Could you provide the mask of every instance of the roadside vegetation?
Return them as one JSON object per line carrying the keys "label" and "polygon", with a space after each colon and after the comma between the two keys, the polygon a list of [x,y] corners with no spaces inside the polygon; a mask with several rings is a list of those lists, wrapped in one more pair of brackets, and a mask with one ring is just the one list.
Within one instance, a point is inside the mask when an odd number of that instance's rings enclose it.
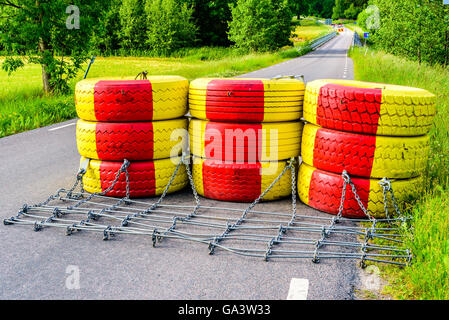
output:
{"label": "roadside vegetation", "polygon": [[367,8],[358,15],[358,25],[368,32],[370,32],[370,41],[375,47],[384,51],[395,55],[402,56],[419,63],[423,62],[448,66],[449,62],[449,6],[443,4],[443,1],[425,0],[369,0]]}
{"label": "roadside vegetation", "polygon": [[413,262],[411,266],[406,268],[389,268],[383,267],[390,285],[384,289],[385,293],[393,296],[398,299],[435,300],[449,300],[449,236],[448,232],[449,228],[449,190],[441,187],[437,187],[424,195],[422,199],[412,210],[410,214],[414,217],[412,232],[406,232],[406,245],[411,249],[414,256]]}
{"label": "roadside vegetation", "polygon": [[397,299],[449,299],[449,129],[449,19],[449,6],[443,5],[441,1],[421,0],[369,0],[367,8],[358,15],[357,25],[346,25],[357,33],[369,32],[368,48],[355,48],[350,54],[355,64],[355,76],[357,80],[404,85],[426,89],[437,95],[437,112],[430,135],[431,151],[425,175],[424,193],[421,198],[409,205],[404,213],[412,218],[409,225],[402,229],[405,240],[404,246],[412,249],[413,258],[411,266],[402,268],[386,265],[378,265],[390,285],[384,289],[385,293]]}
{"label": "roadside vegetation", "polygon": [[411,225],[403,231],[407,242],[403,244],[411,249],[414,256],[411,267],[401,268],[384,265],[379,265],[390,284],[384,292],[398,299],[449,299],[449,149],[449,70],[439,65],[431,65],[414,61],[370,48],[365,56],[365,48],[355,48],[350,53],[355,65],[355,78],[359,80],[386,83],[391,83],[422,88],[428,90],[437,96],[437,112],[431,132],[431,152],[425,176],[424,194],[414,205],[407,210],[406,214],[413,217]]}

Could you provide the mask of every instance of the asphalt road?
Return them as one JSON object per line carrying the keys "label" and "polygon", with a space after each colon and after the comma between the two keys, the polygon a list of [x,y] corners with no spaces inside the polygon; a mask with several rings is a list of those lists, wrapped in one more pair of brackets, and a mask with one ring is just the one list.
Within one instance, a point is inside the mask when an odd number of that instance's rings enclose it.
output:
{"label": "asphalt road", "polygon": [[[45,229],[40,232],[33,232],[30,226],[5,226],[0,226],[0,299],[287,299],[291,278],[307,279],[309,283],[307,299],[352,299],[359,280],[356,262],[344,260],[325,260],[318,264],[312,264],[310,260],[264,261],[258,258],[249,258],[218,251],[216,255],[209,257],[207,248],[203,245],[173,240],[164,241],[159,247],[153,249],[150,239],[121,236],[112,241],[102,241],[101,234],[81,233],[67,238],[61,229]],[[1,219],[13,216],[24,203],[38,203],[61,187],[68,187],[72,184],[79,162],[75,141],[74,120],[0,139],[0,193]],[[304,75],[306,81],[321,78],[353,78],[353,64],[346,54],[351,42],[351,32],[345,32],[308,55],[245,75],[253,77],[269,77],[288,74]],[[67,289],[66,282],[71,265],[79,268],[80,289]],[[289,199],[262,205],[264,209],[288,212],[290,204]],[[186,192],[168,196],[167,202],[178,203],[191,200],[190,193]],[[298,214],[325,215],[298,203]],[[206,201],[207,205],[217,203],[212,201]]]}

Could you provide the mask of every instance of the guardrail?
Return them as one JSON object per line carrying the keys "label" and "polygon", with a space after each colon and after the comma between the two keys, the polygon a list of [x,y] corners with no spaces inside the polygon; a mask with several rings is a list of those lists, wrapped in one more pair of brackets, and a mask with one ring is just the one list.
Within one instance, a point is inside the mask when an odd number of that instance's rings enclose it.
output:
{"label": "guardrail", "polygon": [[333,31],[335,32],[333,32],[329,34],[314,40],[311,42],[310,47],[314,50],[320,46],[324,44],[335,37],[337,34],[337,32]]}
{"label": "guardrail", "polygon": [[358,33],[354,31],[353,40],[353,46],[363,46],[363,44]]}

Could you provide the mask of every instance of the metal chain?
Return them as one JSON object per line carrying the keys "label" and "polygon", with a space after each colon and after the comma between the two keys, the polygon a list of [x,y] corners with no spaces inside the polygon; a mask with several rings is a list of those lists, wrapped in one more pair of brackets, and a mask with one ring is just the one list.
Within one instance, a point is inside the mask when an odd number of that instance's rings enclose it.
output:
{"label": "metal chain", "polygon": [[142,80],[143,80],[147,79],[148,71],[143,71],[139,73],[138,73],[136,77],[135,78],[136,81],[140,76],[141,81]]}
{"label": "metal chain", "polygon": [[145,211],[145,213],[149,213],[158,207],[162,202],[166,196],[168,192],[168,191],[172,184],[178,172],[181,165],[183,164],[184,160],[184,155],[182,155],[181,159],[178,163],[168,183],[159,199],[158,199],[156,203],[153,204],[149,209]]}
{"label": "metal chain", "polygon": [[[200,203],[200,199],[194,183],[192,174],[191,172],[189,163],[186,161],[185,165],[186,167],[188,177],[190,185],[191,186],[195,201],[196,204],[199,208]],[[191,155],[192,160],[192,164],[194,162],[195,158],[195,156],[193,155]]]}
{"label": "metal chain", "polygon": [[209,247],[208,247],[210,255],[214,254],[216,245],[220,243],[227,235],[244,221],[247,215],[265,196],[284,175],[287,171],[292,169],[293,163],[294,162],[290,162],[283,170],[278,176],[264,192],[246,208],[240,218],[232,225],[227,222],[226,228],[224,232],[220,235],[215,237],[213,241],[209,243]]}
{"label": "metal chain", "polygon": [[[74,206],[68,207],[67,208],[68,210],[76,208],[89,201],[95,196],[101,196],[105,195],[111,191],[115,186],[119,179],[121,173],[125,172],[126,175],[127,173],[127,168],[129,167],[130,163],[127,159],[125,159],[121,167],[117,172],[115,177],[110,186],[105,190],[101,192],[96,192],[92,193],[86,198],[80,201],[76,204]],[[129,187],[127,184],[127,194],[129,194]]]}
{"label": "metal chain", "polygon": [[[152,211],[158,207],[165,197],[178,172],[181,165],[184,165],[190,180],[191,176],[190,169],[188,161],[189,155],[185,152],[183,152],[181,159],[177,165],[174,172],[171,177],[169,182],[159,200],[150,207],[150,211]],[[157,238],[159,242],[163,239],[163,237],[172,232],[175,228],[178,220],[184,221],[188,220],[196,214],[197,208],[195,208],[192,214],[185,218],[177,216],[173,217],[172,225],[162,234],[157,234]],[[155,238],[156,240],[155,234],[153,234],[153,248],[156,244]],[[197,206],[199,206],[199,197],[198,199]],[[198,195],[194,198],[197,199]]]}
{"label": "metal chain", "polygon": [[396,200],[394,196],[394,193],[391,182],[392,181],[385,177],[383,179],[379,181],[379,183],[382,188],[384,199],[384,206],[387,218],[389,218],[388,199],[388,192],[390,192],[392,204],[395,211],[398,217],[399,218],[403,218],[402,214],[397,204]]}
{"label": "metal chain", "polygon": [[[225,217],[196,214],[201,208],[212,209],[217,207],[200,206],[200,198],[195,187],[189,163],[190,157],[184,153],[161,197],[148,208],[144,202],[130,199],[128,165],[125,161],[107,190],[93,194],[80,201],[82,193],[73,192],[77,187],[66,190],[62,189],[42,203],[34,206],[24,206],[21,211],[24,219],[19,215],[16,220],[4,220],[9,224],[31,224],[37,232],[45,226],[65,227],[68,235],[75,231],[85,230],[103,233],[103,239],[107,240],[117,234],[150,235],[154,245],[163,238],[179,239],[198,242],[209,245],[210,254],[213,254],[215,247],[241,255],[268,258],[312,258],[317,262],[324,258],[340,258],[361,259],[361,267],[366,266],[366,260],[404,265],[400,262],[391,260],[381,260],[394,258],[405,259],[408,265],[411,261],[411,252],[400,247],[375,245],[368,242],[375,237],[400,244],[400,236],[386,232],[382,234],[379,230],[391,230],[382,227],[378,228],[376,223],[384,220],[369,219],[373,223],[370,228],[349,226],[337,226],[339,222],[354,221],[343,218],[344,204],[346,200],[346,189],[349,183],[359,206],[361,202],[356,189],[346,171],[342,176],[344,181],[338,214],[332,218],[301,216],[301,219],[312,219],[316,221],[330,221],[330,225],[323,225],[297,220],[296,211],[296,174],[295,159],[291,159],[282,172],[260,196],[244,210],[240,218],[233,224],[227,219],[224,232],[220,235],[197,232],[190,233],[183,230],[175,230],[178,223],[201,227],[221,228],[224,224],[205,220],[222,221],[229,218]],[[292,196],[291,214],[283,213],[257,211],[253,213],[277,216],[277,220],[247,218],[247,216],[289,169],[291,170]],[[195,206],[173,205],[161,205],[181,166],[185,165],[195,201]],[[126,196],[111,206],[91,199],[112,199],[104,195],[115,187],[121,173],[126,173]],[[221,241],[226,238],[268,243],[266,249],[236,248],[222,245]],[[366,239],[363,243],[327,239],[331,233],[343,235],[361,235]],[[284,243],[291,244],[298,243],[315,246],[315,250],[305,251],[279,249],[274,246]],[[320,249],[323,245],[333,247],[360,248],[361,253],[351,252],[328,252]],[[321,234],[321,238],[316,241],[293,236],[289,233],[304,231]],[[64,201],[75,201],[75,205],[64,208],[49,206],[49,202],[58,199]],[[103,224],[95,222],[100,216],[123,222],[119,225]],[[69,220],[66,213],[83,214],[84,220]],[[369,253],[371,249],[398,252],[395,254]],[[277,230],[276,235],[260,234],[256,230]],[[128,208],[121,205],[126,204],[144,204],[145,208]],[[166,208],[189,208],[189,212],[172,211]],[[237,228],[243,230],[253,230],[245,233],[229,233]],[[80,206],[88,201],[95,209]],[[272,224],[262,227],[252,221]],[[220,210],[238,211],[238,209],[216,208]],[[78,183],[82,187],[82,178],[77,177]],[[68,193],[65,198],[60,195],[64,192]],[[156,222],[165,224],[171,222],[171,227]],[[43,212],[45,216],[32,212]],[[38,219],[37,221],[29,220],[24,218]],[[394,193],[391,199],[395,204]],[[280,218],[289,216],[289,220]],[[161,207],[156,213],[152,211]],[[127,225],[132,222],[132,226]]]}
{"label": "metal chain", "polygon": [[[121,167],[117,172],[115,177],[111,184],[105,191],[92,193],[86,198],[80,201],[73,206],[67,207],[68,211],[79,207],[83,204],[91,200],[93,197],[106,195],[108,193],[114,188],[118,181],[120,177],[121,173],[125,173],[126,183],[126,194],[124,198],[122,198],[116,203],[107,208],[103,208],[100,213],[103,214],[110,211],[115,209],[123,203],[128,204],[129,199],[130,195],[129,186],[129,177],[128,168],[130,163],[126,158]],[[111,236],[114,236],[112,227],[108,226],[104,231],[104,235],[103,240],[109,240]],[[74,226],[68,226],[66,232],[67,235],[69,235],[74,231],[79,231],[79,229]],[[88,220],[90,217],[88,215]]]}
{"label": "metal chain", "polygon": [[86,173],[89,166],[90,162],[91,159],[87,158],[85,158],[83,162],[81,164],[78,172],[76,178],[76,180],[73,186],[68,190],[67,195],[68,198],[72,198],[72,194],[73,192],[76,188],[79,183],[80,185],[80,194],[75,197],[74,199],[78,199],[82,198],[85,190],[84,189],[83,178]]}
{"label": "metal chain", "polygon": [[381,185],[383,194],[384,204],[384,208],[387,219],[389,219],[390,218],[389,213],[388,202],[387,193],[391,187],[391,184],[389,180],[385,178],[384,178],[378,183]]}
{"label": "metal chain", "polygon": [[322,246],[324,242],[335,227],[335,225],[339,223],[342,217],[343,212],[344,208],[344,204],[346,200],[346,192],[347,186],[350,182],[349,176],[346,170],[343,170],[342,174],[343,182],[340,204],[337,215],[332,219],[331,224],[327,228],[323,225],[321,232],[321,238],[315,242],[315,248],[314,255],[312,261],[314,263],[319,263],[320,261],[319,254],[319,250]]}
{"label": "metal chain", "polygon": [[347,179],[347,183],[351,186],[351,189],[355,199],[357,202],[359,206],[365,215],[370,221],[374,221],[374,219],[365,207],[359,196],[357,192],[357,190],[349,175],[345,169],[342,174],[346,182]]}
{"label": "metal chain", "polygon": [[296,159],[292,157],[289,162],[289,166],[291,166],[291,179],[292,201],[292,217],[288,223],[286,228],[281,224],[278,231],[277,235],[269,241],[265,255],[264,259],[267,261],[272,253],[273,246],[281,241],[283,234],[285,234],[288,228],[293,225],[296,218],[296,214],[297,210],[296,205],[296,169],[295,171]]}
{"label": "metal chain", "polygon": [[369,240],[373,239],[373,235],[376,231],[376,227],[377,221],[374,217],[372,217],[362,202],[357,192],[357,190],[349,175],[345,169],[342,174],[342,175],[345,180],[345,182],[351,186],[351,189],[355,199],[363,212],[368,218],[372,224],[370,228],[367,228],[364,237],[364,242],[361,247],[361,259],[360,266],[365,269],[366,266],[367,252],[366,252]]}
{"label": "metal chain", "polygon": [[296,176],[296,170],[295,166],[296,164],[296,160],[297,159],[293,158],[289,161],[292,165],[291,170],[291,176],[292,202],[292,217],[289,223],[288,222],[288,227],[292,226],[294,223],[295,218],[296,220],[297,206],[297,192],[296,187],[297,189]]}
{"label": "metal chain", "polygon": [[[35,208],[42,207],[48,205],[50,202],[59,198],[61,193],[67,191],[63,188],[61,188],[53,195],[51,195],[44,201],[34,205],[30,205],[24,204],[22,208],[18,211],[17,215],[3,220],[4,225],[10,225],[12,224],[23,215],[27,213],[30,209]],[[72,186],[67,192],[67,197],[72,199],[72,193],[80,183],[81,190],[80,195],[75,198],[80,199],[84,193],[84,189],[82,179],[87,170],[88,162],[89,164],[90,159],[86,159],[81,166],[76,176],[76,180]],[[38,231],[42,229],[41,225],[37,223],[35,226],[34,230]]]}

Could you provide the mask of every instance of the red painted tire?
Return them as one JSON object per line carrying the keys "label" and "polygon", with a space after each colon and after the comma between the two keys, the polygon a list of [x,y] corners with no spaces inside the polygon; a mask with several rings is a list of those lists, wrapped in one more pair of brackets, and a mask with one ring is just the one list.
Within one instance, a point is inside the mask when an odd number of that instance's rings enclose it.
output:
{"label": "red painted tire", "polygon": [[436,110],[436,96],[425,90],[402,86],[345,80],[318,80],[307,83],[304,104],[304,119],[308,122],[327,128],[343,131],[377,135],[396,136],[417,136],[426,134],[431,128]]}
{"label": "red painted tire", "polygon": [[395,137],[368,135],[338,131],[330,129],[321,128],[311,124],[306,124],[303,131],[301,155],[304,162],[319,169],[341,174],[345,170],[352,176],[383,178],[407,178],[416,177],[422,174],[426,168],[428,156],[430,151],[429,136],[407,137]]}
{"label": "red painted tire", "polygon": [[192,154],[198,157],[224,161],[247,162],[270,161],[275,161],[289,159],[293,157],[298,157],[300,153],[300,144],[303,124],[299,122],[290,122],[262,123],[258,124],[252,123],[241,123],[219,122],[191,119],[189,127],[190,145]]}
{"label": "red painted tire", "polygon": [[[182,134],[185,138],[188,122],[184,117],[179,119],[148,122],[128,122],[124,123],[102,122],[92,122],[81,120],[78,121],[76,129],[77,145],[80,155],[89,158],[94,159],[115,161],[132,160],[147,160],[162,159],[177,155],[182,151],[182,145],[180,144],[182,137],[175,133]],[[172,133],[176,134],[177,140],[171,140]]]}
{"label": "red painted tire", "polygon": [[198,119],[228,122],[272,122],[298,120],[302,115],[302,108],[304,96],[304,82],[293,79],[278,79],[280,80],[259,79],[229,78],[231,79],[198,79],[191,82],[189,92],[189,103],[190,113]]}
{"label": "red painted tire", "polygon": [[[300,166],[298,178],[298,194],[302,202],[311,207],[321,211],[336,215],[340,206],[342,191],[344,181],[341,175],[317,169],[304,163]],[[361,201],[370,214],[378,218],[385,217],[383,194],[381,186],[379,184],[380,179],[369,179],[365,178],[351,177]],[[419,196],[423,189],[423,177],[398,180],[392,180],[392,186],[397,203],[401,204]],[[351,188],[348,184],[346,191],[345,199],[346,199],[343,210],[343,216],[350,218],[367,218],[358,204],[351,190]],[[394,213],[394,209],[390,202],[389,212]]]}
{"label": "red painted tire", "polygon": [[[224,201],[239,202],[251,202],[258,198],[260,194],[266,190],[287,165],[287,161],[274,162],[240,163],[211,160],[207,160],[195,157],[193,164],[193,178],[195,186],[199,194],[207,198]],[[282,178],[273,187],[265,196],[263,200],[267,201],[280,199],[291,195],[291,172],[289,169]]]}
{"label": "red painted tire", "polygon": [[[137,161],[131,162],[127,170],[129,174],[130,198],[149,197],[161,195],[166,187],[175,169],[181,158],[177,158],[148,161]],[[85,174],[83,178],[84,187],[86,191],[92,193],[105,191],[110,187],[114,180],[118,171],[124,162],[94,160],[90,160]],[[188,183],[187,173],[184,165],[181,165],[177,174],[171,186],[168,191],[170,193],[183,189]],[[121,173],[118,181],[112,190],[107,193],[106,196],[117,197],[126,197],[126,177],[125,172]],[[82,164],[86,158],[81,158]]]}
{"label": "red painted tire", "polygon": [[122,79],[86,79],[77,83],[75,90],[75,97],[77,114],[82,119],[90,121],[121,122],[146,121],[172,119],[182,117],[187,111],[188,87],[188,81],[184,78],[176,76],[150,76],[144,80]]}

